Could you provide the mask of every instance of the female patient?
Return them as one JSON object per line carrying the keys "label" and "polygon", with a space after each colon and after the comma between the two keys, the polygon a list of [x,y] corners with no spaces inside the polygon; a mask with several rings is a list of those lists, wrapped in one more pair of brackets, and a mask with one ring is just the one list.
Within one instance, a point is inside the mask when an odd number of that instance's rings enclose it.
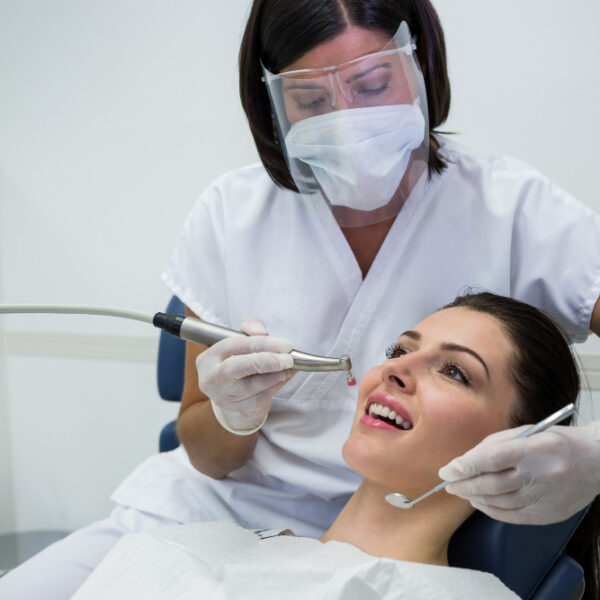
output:
{"label": "female patient", "polygon": [[[535,308],[509,298],[486,293],[461,296],[405,333],[387,351],[387,360],[370,370],[361,381],[353,427],[342,451],[347,463],[364,477],[361,485],[321,540],[280,535],[262,538],[229,522],[190,524],[155,533],[125,536],[78,592],[74,598],[208,598],[215,594],[220,598],[322,597],[333,598],[480,598],[483,591],[488,599],[517,597],[490,574],[448,567],[447,551],[451,535],[474,510],[468,502],[444,492],[434,494],[410,510],[395,509],[384,501],[385,494],[398,491],[413,499],[439,483],[438,469],[480,442],[492,432],[538,421],[570,402],[576,402],[580,381],[570,349],[555,325]],[[586,596],[596,598],[595,568],[578,555],[586,568]],[[587,529],[595,538],[589,548],[597,548],[597,529]]]}

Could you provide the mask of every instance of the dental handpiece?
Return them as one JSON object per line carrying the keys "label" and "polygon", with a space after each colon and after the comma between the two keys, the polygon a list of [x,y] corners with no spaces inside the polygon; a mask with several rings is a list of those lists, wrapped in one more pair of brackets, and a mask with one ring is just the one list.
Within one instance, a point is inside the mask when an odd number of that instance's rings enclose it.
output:
{"label": "dental handpiece", "polygon": [[[125,309],[97,306],[61,305],[18,305],[0,304],[0,314],[80,314],[119,317],[149,323],[172,335],[191,342],[209,346],[227,337],[236,336],[246,336],[242,332],[213,324],[196,317],[191,317],[183,315],[159,313],[154,314]],[[356,381],[351,372],[351,361],[347,355],[337,358],[323,357],[299,351],[294,349],[290,353],[294,361],[292,369],[300,371],[345,371],[348,386],[356,385]]]}
{"label": "dental handpiece", "polygon": [[[154,316],[153,321],[154,325],[170,334],[185,340],[203,345],[210,346],[219,341],[228,337],[247,336],[242,332],[208,322],[197,317],[193,317],[177,314],[167,314],[158,312]],[[356,381],[351,372],[351,361],[347,355],[337,358],[323,357],[303,352],[293,349],[290,353],[294,361],[292,369],[300,371],[345,371],[348,386],[356,385]]]}
{"label": "dental handpiece", "polygon": [[[573,403],[570,403],[549,416],[516,435],[513,439],[525,438],[537,433],[544,431],[550,427],[559,423],[575,413],[575,407]],[[398,508],[408,509],[413,507],[417,503],[435,493],[440,491],[453,482],[448,480],[439,484],[414,500],[411,500],[401,493],[390,493],[385,496],[385,500],[390,504]]]}

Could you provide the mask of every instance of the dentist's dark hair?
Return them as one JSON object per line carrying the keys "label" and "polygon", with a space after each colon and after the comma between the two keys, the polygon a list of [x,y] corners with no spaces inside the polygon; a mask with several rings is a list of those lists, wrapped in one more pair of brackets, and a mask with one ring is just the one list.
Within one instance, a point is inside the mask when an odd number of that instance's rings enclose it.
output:
{"label": "dentist's dark hair", "polygon": [[[391,39],[402,21],[407,23],[411,33],[416,39],[417,55],[424,78],[427,95],[429,123],[432,134],[447,119],[450,106],[450,85],[448,77],[444,34],[437,14],[430,0],[255,0],[252,5],[239,52],[239,85],[241,101],[261,160],[273,181],[281,187],[297,191],[278,141],[266,85],[262,81],[261,61],[271,72],[277,73],[317,46],[334,38],[351,25],[384,33]],[[446,163],[439,153],[437,142],[431,137],[429,147],[429,174],[440,173],[445,169]]]}
{"label": "dentist's dark hair", "polygon": [[[571,402],[576,404],[580,390],[580,380],[576,359],[570,348],[565,335],[554,321],[535,307],[517,300],[487,292],[477,293],[465,293],[443,308],[462,307],[490,315],[498,320],[512,341],[513,351],[509,367],[517,391],[518,401],[508,418],[510,427],[536,423]],[[586,586],[583,600],[600,599],[600,497],[596,497],[566,548],[567,554],[576,560],[584,569]],[[570,424],[570,418],[561,424]]]}

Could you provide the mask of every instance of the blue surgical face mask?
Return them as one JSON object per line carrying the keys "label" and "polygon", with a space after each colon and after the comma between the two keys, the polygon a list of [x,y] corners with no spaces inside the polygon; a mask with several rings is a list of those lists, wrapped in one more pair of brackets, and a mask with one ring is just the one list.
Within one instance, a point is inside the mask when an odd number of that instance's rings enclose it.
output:
{"label": "blue surgical face mask", "polygon": [[302,162],[309,166],[325,197],[333,205],[364,211],[371,211],[388,204],[398,187],[406,171],[413,150],[420,147],[424,140],[426,124],[419,105],[417,101],[412,104],[400,104],[338,110],[299,121],[293,124],[285,138],[285,144],[289,157]]}

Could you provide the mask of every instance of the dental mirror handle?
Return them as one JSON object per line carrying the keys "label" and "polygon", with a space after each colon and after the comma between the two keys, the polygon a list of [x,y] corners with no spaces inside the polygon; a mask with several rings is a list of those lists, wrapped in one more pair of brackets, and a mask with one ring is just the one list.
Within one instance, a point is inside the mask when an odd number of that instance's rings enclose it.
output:
{"label": "dental mirror handle", "polygon": [[543,431],[556,424],[573,415],[575,411],[575,407],[572,402],[546,418],[517,435],[514,439],[525,438],[539,432]]}
{"label": "dental mirror handle", "polygon": [[[570,403],[536,424],[533,425],[512,439],[526,438],[536,433],[541,432],[556,424],[561,422],[570,416],[575,412],[575,407],[573,403]],[[385,498],[388,503],[399,508],[411,508],[417,503],[431,495],[443,489],[453,481],[444,481],[424,494],[412,501],[402,494],[398,493],[391,493],[386,495]]]}

